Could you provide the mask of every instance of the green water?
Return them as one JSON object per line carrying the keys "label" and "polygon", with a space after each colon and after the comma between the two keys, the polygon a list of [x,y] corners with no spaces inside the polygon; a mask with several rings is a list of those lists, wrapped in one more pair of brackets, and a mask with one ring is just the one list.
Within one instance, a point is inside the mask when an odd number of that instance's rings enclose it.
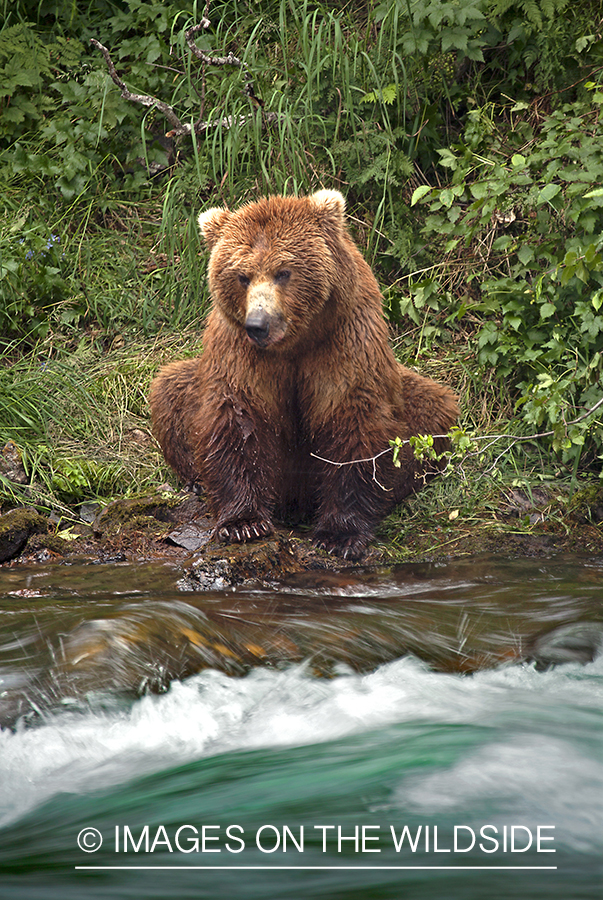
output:
{"label": "green water", "polygon": [[[408,568],[389,573],[359,573],[354,579],[288,583],[279,591],[261,589],[201,597],[177,592],[177,573],[167,568],[46,569],[29,576],[16,569],[0,571],[0,672],[6,695],[54,678],[58,688],[47,708],[0,732],[0,898],[40,898],[314,898],[358,900],[385,898],[539,898],[573,900],[602,897],[603,803],[603,660],[597,653],[602,618],[603,562],[596,560],[481,560]],[[165,692],[136,698],[120,689],[119,674],[131,689],[133,652],[149,662],[157,652],[168,666],[165,644],[150,630],[147,645],[126,646],[116,666],[87,669],[86,692],[70,697],[58,652],[86,622],[125,641],[123,625],[144,611],[166,617],[169,607],[188,631],[199,617],[237,617],[257,630],[259,619],[300,647],[299,631],[310,631],[309,644],[328,633],[341,633],[343,645],[360,616],[384,660],[376,664],[359,652],[357,672],[329,646],[336,674],[318,678],[310,652],[306,661],[252,668],[240,678],[209,668],[173,681]],[[387,623],[404,652],[378,639]],[[467,659],[473,660],[471,674],[463,674]],[[170,637],[169,654],[179,652]],[[549,666],[552,658],[570,661]]]}

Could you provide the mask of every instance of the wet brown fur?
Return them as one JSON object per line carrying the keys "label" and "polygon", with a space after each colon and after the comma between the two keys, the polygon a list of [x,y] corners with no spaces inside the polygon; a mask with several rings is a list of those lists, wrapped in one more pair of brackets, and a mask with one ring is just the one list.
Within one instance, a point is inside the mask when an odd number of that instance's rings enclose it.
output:
{"label": "wet brown fur", "polygon": [[[389,345],[381,295],[374,276],[345,229],[343,196],[334,191],[323,191],[306,198],[268,197],[234,212],[215,209],[201,215],[200,224],[210,251],[209,280],[213,301],[204,336],[204,353],[197,359],[172,363],[161,370],[152,385],[150,401],[155,432],[168,462],[184,480],[202,484],[216,518],[216,532],[223,540],[249,540],[271,532],[274,515],[314,515],[316,543],[330,550],[355,559],[361,556],[379,521],[396,503],[422,485],[422,469],[406,445],[401,455],[402,468],[395,468],[389,453],[372,462],[338,466],[330,464],[374,457],[396,436],[447,433],[459,411],[452,391],[399,365]],[[245,332],[248,297],[269,308],[270,342],[260,347]],[[444,439],[435,443],[442,450]]]}

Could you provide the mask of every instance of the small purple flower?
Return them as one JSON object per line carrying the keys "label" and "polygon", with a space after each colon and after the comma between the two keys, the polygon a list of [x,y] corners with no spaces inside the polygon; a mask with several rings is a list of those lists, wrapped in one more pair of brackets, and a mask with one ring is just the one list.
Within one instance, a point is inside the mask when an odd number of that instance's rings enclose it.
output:
{"label": "small purple flower", "polygon": [[34,254],[33,250],[29,250],[25,255],[27,260],[31,260],[34,256]]}

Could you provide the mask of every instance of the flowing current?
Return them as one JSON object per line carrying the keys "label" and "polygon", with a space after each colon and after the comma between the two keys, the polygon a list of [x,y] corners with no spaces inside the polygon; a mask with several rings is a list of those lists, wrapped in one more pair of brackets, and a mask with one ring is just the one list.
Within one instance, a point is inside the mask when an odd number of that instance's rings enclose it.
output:
{"label": "flowing current", "polygon": [[[129,566],[0,570],[0,695],[7,723],[0,733],[0,898],[39,898],[315,898],[357,900],[387,898],[533,898],[573,900],[602,897],[603,819],[603,657],[599,654],[603,624],[603,560],[513,560],[481,559],[311,581],[309,577],[274,588],[241,589],[206,596],[177,591],[178,573],[169,567]],[[229,672],[234,647],[245,645],[258,655],[261,643],[270,663]],[[204,652],[209,643],[227,662],[211,667],[191,664],[190,647]],[[175,634],[189,636],[186,654]]]}

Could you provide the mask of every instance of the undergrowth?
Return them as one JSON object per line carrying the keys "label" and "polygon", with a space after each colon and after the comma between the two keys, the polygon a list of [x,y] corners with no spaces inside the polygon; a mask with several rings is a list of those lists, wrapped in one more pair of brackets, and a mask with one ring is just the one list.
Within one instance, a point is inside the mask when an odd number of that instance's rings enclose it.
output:
{"label": "undergrowth", "polygon": [[30,503],[48,509],[75,505],[92,500],[108,500],[116,496],[130,496],[156,489],[160,484],[174,480],[149,429],[147,402],[149,383],[159,366],[172,358],[199,350],[199,333],[190,332],[183,334],[174,333],[105,349],[86,338],[76,346],[58,353],[55,343],[47,339],[40,342],[32,352],[0,367],[0,446],[12,440],[20,450],[27,479],[25,486],[10,483],[0,475],[0,501]]}
{"label": "undergrowth", "polygon": [[[195,350],[208,302],[205,261],[195,221],[200,209],[222,204],[234,206],[268,192],[305,194],[319,187],[338,187],[346,195],[352,233],[382,284],[399,358],[458,390],[463,412],[461,426],[467,435],[552,433],[533,443],[497,445],[463,464],[467,482],[490,469],[488,483],[546,473],[574,481],[600,471],[603,431],[599,416],[580,417],[603,393],[603,292],[601,108],[603,93],[603,17],[597,0],[457,0],[453,3],[389,0],[378,4],[223,0],[201,6],[191,1],[97,0],[84,4],[1,0],[0,60],[0,441],[13,440],[22,451],[24,466],[49,506],[147,489],[169,477],[148,432],[146,389],[161,361]],[[126,88],[167,104],[184,132],[176,135],[157,102],[141,105],[124,97],[91,37],[105,45]],[[470,510],[481,489],[454,500],[453,475],[425,493],[426,501]],[[26,490],[2,480],[3,498],[26,499]],[[191,45],[189,28],[208,18]]]}

